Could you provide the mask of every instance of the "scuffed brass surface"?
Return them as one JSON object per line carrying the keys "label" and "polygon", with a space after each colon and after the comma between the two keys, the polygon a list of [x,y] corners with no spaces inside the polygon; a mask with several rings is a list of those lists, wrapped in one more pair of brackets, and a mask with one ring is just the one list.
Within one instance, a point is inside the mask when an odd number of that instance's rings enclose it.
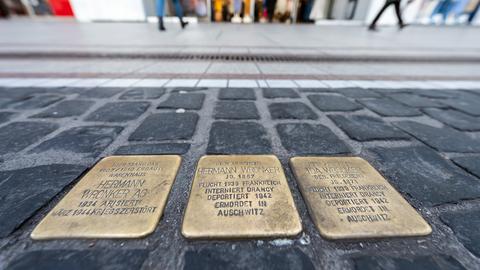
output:
{"label": "scuffed brass surface", "polygon": [[103,159],[82,178],[72,189],[37,226],[31,234],[32,239],[88,238],[136,238],[145,236],[153,232],[161,216],[174,180],[181,162],[181,157],[172,155],[159,155],[157,156],[112,156]]}
{"label": "scuffed brass surface", "polygon": [[282,237],[298,235],[302,229],[301,222],[280,162],[274,155],[239,155],[237,156],[204,156],[199,160],[186,209],[182,227],[182,234],[188,238],[241,238],[264,237]]}
{"label": "scuffed brass surface", "polygon": [[290,164],[295,176],[312,218],[321,235],[329,239],[353,239],[410,236],[423,236],[431,233],[431,227],[403,197],[366,161],[357,157],[295,157],[290,160]]}

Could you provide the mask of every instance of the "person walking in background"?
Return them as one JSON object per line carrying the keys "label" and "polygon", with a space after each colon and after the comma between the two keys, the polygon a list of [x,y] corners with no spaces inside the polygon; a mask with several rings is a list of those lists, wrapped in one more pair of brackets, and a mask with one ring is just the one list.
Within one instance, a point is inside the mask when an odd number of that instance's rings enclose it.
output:
{"label": "person walking in background", "polygon": [[6,18],[10,17],[10,13],[9,8],[4,1],[5,0],[0,0],[0,18]]}
{"label": "person walking in background", "polygon": [[267,12],[268,22],[273,22],[273,20],[275,13],[275,9],[277,2],[277,0],[266,0],[266,6]]}
{"label": "person walking in background", "polygon": [[441,15],[442,20],[440,22],[444,24],[446,22],[447,18],[449,15],[454,4],[452,0],[440,0],[437,5],[433,11],[430,17],[432,22],[435,22],[434,17],[438,16],[436,15]]}
{"label": "person walking in background", "polygon": [[[164,27],[164,23],[163,18],[164,14],[165,0],[157,0],[157,14],[159,22],[158,26],[160,31],[164,31],[167,29]],[[180,0],[172,0],[175,10],[176,16],[179,18],[182,29],[186,28],[185,27],[188,23],[183,20],[183,9],[181,5]]]}
{"label": "person walking in background", "polygon": [[480,8],[480,0],[472,1],[469,4],[473,5],[470,7],[471,9],[469,13],[468,20],[467,19],[467,24],[471,25],[476,16],[477,13]]}
{"label": "person walking in background", "polygon": [[[377,30],[376,25],[381,16],[390,5],[394,5],[396,15],[398,20],[399,28],[402,29],[406,26],[403,22],[401,14],[400,3],[401,5],[401,0],[386,0],[386,1],[384,5],[374,19],[370,25],[368,29],[372,31],[373,31]],[[414,2],[413,1],[413,0],[409,0],[408,3]]]}

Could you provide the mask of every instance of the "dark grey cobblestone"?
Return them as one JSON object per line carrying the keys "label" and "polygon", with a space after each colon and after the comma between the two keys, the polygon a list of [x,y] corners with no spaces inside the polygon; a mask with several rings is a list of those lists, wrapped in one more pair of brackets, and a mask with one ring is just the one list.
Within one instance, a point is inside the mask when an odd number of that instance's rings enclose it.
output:
{"label": "dark grey cobblestone", "polygon": [[428,269],[437,270],[461,270],[465,269],[454,257],[443,255],[434,255],[430,256],[419,256],[408,258],[396,258],[381,256],[365,256],[352,259],[355,270],[370,270],[374,269],[397,270],[424,270]]}
{"label": "dark grey cobblestone", "polygon": [[[470,137],[475,143],[480,137],[480,132],[468,129],[468,121],[475,122],[474,105],[479,95],[459,90],[373,89],[292,89],[299,97],[264,98],[263,89],[171,88],[27,88],[0,89],[0,113],[16,113],[0,122],[0,149],[0,232],[0,269],[34,266],[41,269],[69,268],[94,269],[111,268],[146,269],[219,268],[244,269],[314,269],[355,270],[354,258],[367,258],[389,270],[406,264],[411,269],[418,265],[431,270],[439,265],[453,268],[458,264],[467,269],[480,269],[480,258],[469,243],[478,243],[477,236],[472,230],[479,227],[472,217],[480,211],[480,182],[478,170],[478,154],[451,152],[431,148],[431,139],[423,141],[400,130],[392,131],[396,122],[415,122],[435,128],[438,137],[451,134],[442,132],[461,114],[469,116],[455,130],[460,139]],[[182,154],[182,164],[169,196],[165,210],[155,232],[141,239],[112,239],[32,241],[29,236],[34,227],[71,188],[85,168],[92,167],[101,157],[116,155]],[[305,230],[298,236],[286,239],[214,240],[188,240],[181,236],[180,229],[197,160],[204,154],[274,154],[280,158]],[[329,241],[321,237],[313,224],[288,164],[289,158],[298,155],[351,155],[366,158],[419,212],[433,228],[433,234],[427,237],[346,241]],[[148,102],[152,106],[125,121],[113,123],[108,119],[97,119],[95,123],[85,121],[88,117],[109,103],[128,102]],[[448,118],[433,117],[427,113],[438,109],[426,108],[412,108],[394,100],[389,95],[403,93],[426,98],[444,105]],[[359,109],[354,111],[324,111],[314,106],[308,98],[312,93],[337,97],[356,103]],[[216,104],[248,104],[236,119],[217,120]],[[41,108],[13,109],[26,100],[42,95],[60,96],[64,99]],[[161,107],[173,94],[178,96],[201,95],[202,101]],[[466,222],[456,227],[443,218],[447,214],[467,213],[455,218]],[[280,110],[281,117],[272,119],[269,106],[276,103],[289,109]],[[393,104],[376,104],[377,111],[360,103],[369,100],[376,102],[387,100]],[[255,108],[257,112],[254,119],[242,119]],[[12,128],[16,122],[27,126]],[[236,111],[232,110],[228,115],[235,118]],[[55,165],[59,170],[50,172]]]}
{"label": "dark grey cobblestone", "polygon": [[12,232],[41,207],[48,202],[67,185],[77,178],[87,167],[75,165],[55,164],[53,165],[41,166],[0,172],[0,221],[0,237],[8,236]]}
{"label": "dark grey cobblestone", "polygon": [[32,116],[32,118],[61,118],[68,117],[79,116],[85,113],[95,102],[88,100],[67,100],[59,103],[37,114]]}
{"label": "dark grey cobblestone", "polygon": [[381,97],[381,95],[372,90],[359,88],[344,88],[342,89],[338,89],[337,91],[342,94],[348,97],[353,98],[377,98]]}
{"label": "dark grey cobblestone", "polygon": [[410,107],[421,108],[437,108],[446,107],[446,105],[442,104],[441,103],[423,96],[410,94],[408,93],[395,93],[397,94],[393,94],[389,95],[389,97],[405,105]]}
{"label": "dark grey cobblestone", "polygon": [[14,114],[15,116],[15,113],[13,112],[0,112],[0,124],[7,122],[11,119]]}
{"label": "dark grey cobblestone", "polygon": [[140,100],[147,99],[145,100],[153,99],[157,99],[164,95],[166,91],[166,89],[160,88],[137,88],[129,90],[120,96],[119,99],[124,100]]}
{"label": "dark grey cobblestone", "polygon": [[63,97],[62,96],[54,95],[36,95],[18,104],[16,103],[12,106],[16,109],[34,109],[43,108],[63,99]]}
{"label": "dark grey cobblestone", "polygon": [[2,109],[7,107],[11,102],[11,99],[6,98],[2,97],[0,97],[0,108],[2,108]]}
{"label": "dark grey cobblestone", "polygon": [[65,93],[57,89],[53,89],[37,88],[30,87],[26,88],[8,88],[1,90],[0,103],[0,109],[8,107],[16,107],[16,109],[32,109],[41,108],[47,106],[64,98]]}
{"label": "dark grey cobblestone", "polygon": [[448,152],[459,152],[463,153],[470,152],[480,152],[480,139],[471,137],[466,134],[445,126],[446,127],[439,128],[412,121],[403,121],[399,122],[395,122],[395,125],[418,139],[428,145],[441,151]]}
{"label": "dark grey cobblestone", "polygon": [[184,270],[217,270],[230,269],[234,270],[238,269],[255,269],[268,270],[272,269],[281,270],[312,270],[316,268],[308,257],[300,249],[296,248],[289,250],[280,250],[278,251],[265,248],[258,248],[252,249],[243,248],[240,250],[232,250],[228,248],[206,248],[206,249],[186,251],[184,257]]}
{"label": "dark grey cobblestone", "polygon": [[384,140],[407,140],[411,138],[406,134],[400,130],[390,125],[384,121],[380,118],[370,116],[362,115],[352,115],[348,116],[340,115],[330,115],[329,118],[341,129],[348,134],[351,138],[359,141]]}
{"label": "dark grey cobblestone", "polygon": [[209,142],[208,144],[207,153],[212,154],[264,154],[271,153],[271,146],[265,129],[259,124],[251,122],[240,122],[236,123],[228,122],[214,122],[211,129]]}
{"label": "dark grey cobblestone", "polygon": [[390,99],[386,98],[381,98],[379,99],[373,99],[359,100],[359,102],[366,106],[369,109],[378,114],[382,116],[418,116],[422,114],[418,109],[409,107]]}
{"label": "dark grey cobblestone", "polygon": [[[37,88],[31,93],[38,93],[36,92],[43,93],[50,93],[66,95],[75,94],[79,94],[83,93],[88,90],[87,89],[82,87],[61,87],[57,88]],[[32,89],[30,88],[26,88],[30,90]]]}
{"label": "dark grey cobblestone", "polygon": [[460,201],[463,200],[480,198],[480,181],[466,173],[440,156],[434,151],[424,146],[419,147],[411,147],[389,148],[381,147],[369,149],[369,151],[374,153],[375,163],[380,164],[379,168],[389,180],[393,182],[400,192],[402,192],[408,197],[420,202],[422,205],[431,206]]}
{"label": "dark grey cobblestone", "polygon": [[475,211],[469,211],[449,213],[442,213],[440,217],[443,222],[451,228],[454,232],[459,241],[471,252],[476,256],[480,258],[480,209]]}
{"label": "dark grey cobblestone", "polygon": [[464,169],[468,172],[480,178],[480,155],[473,155],[475,156],[471,156],[457,157],[451,159],[456,163],[456,164]]}
{"label": "dark grey cobblestone", "polygon": [[298,90],[301,93],[326,93],[337,92],[341,90],[339,89],[321,88],[320,88],[302,88]]}
{"label": "dark grey cobblestone", "polygon": [[52,151],[69,152],[73,154],[85,154],[88,156],[95,157],[103,151],[118,135],[122,131],[122,127],[112,126],[84,126],[80,127],[76,127],[63,132],[53,138],[42,143],[30,151],[33,153],[38,153],[48,151]]}
{"label": "dark grey cobblestone", "polygon": [[8,104],[12,104],[16,102],[19,102],[24,101],[29,99],[36,94],[44,94],[45,90],[44,89],[34,88],[7,88],[2,90],[2,93],[1,98],[5,100]]}
{"label": "dark grey cobblestone", "polygon": [[124,250],[126,249],[110,250],[101,249],[97,250],[54,250],[34,251],[23,254],[10,263],[7,268],[9,270],[24,270],[28,269],[43,270],[64,269],[75,270],[98,269],[102,270],[113,269],[124,270],[139,269],[148,256],[148,250]]}
{"label": "dark grey cobblestone", "polygon": [[256,100],[256,97],[253,89],[247,88],[223,88],[225,89],[220,89],[218,97],[221,100]]}
{"label": "dark grey cobblestone", "polygon": [[[418,94],[422,91],[424,91],[421,89],[415,89],[415,90],[408,88],[402,88],[404,89],[398,88],[391,89],[387,88],[372,88],[368,90],[370,90],[380,94],[383,96],[388,96],[392,94],[399,93],[409,93]],[[429,91],[431,91],[430,89]]]}
{"label": "dark grey cobblestone", "polygon": [[409,90],[408,92],[415,95],[419,96],[430,97],[428,98],[440,99],[439,102],[442,99],[455,98],[457,98],[459,92],[456,90],[444,90],[440,91],[430,90]]}
{"label": "dark grey cobblestone", "polygon": [[260,119],[259,114],[254,102],[242,101],[218,101],[215,108],[215,119]]}
{"label": "dark grey cobblestone", "polygon": [[429,109],[424,109],[424,112],[431,117],[445,124],[462,131],[480,131],[480,117],[476,117],[463,113],[459,111],[447,109],[446,110],[440,109],[431,108]]}
{"label": "dark grey cobblestone", "polygon": [[480,96],[480,88],[476,89],[471,89],[463,90],[463,92],[465,92],[469,94],[472,94]]}
{"label": "dark grey cobblestone", "polygon": [[450,99],[442,100],[441,103],[447,105],[452,108],[474,116],[480,116],[480,96],[472,94],[464,94],[458,98],[454,99]]}
{"label": "dark grey cobblestone", "polygon": [[196,92],[208,90],[208,88],[206,87],[177,87],[171,90],[172,93],[181,93]]}
{"label": "dark grey cobblestone", "polygon": [[14,107],[11,105],[16,105],[20,104],[26,100],[27,100],[31,97],[28,96],[24,98],[19,98],[19,99],[4,97],[0,97],[0,108],[5,109],[5,108]]}
{"label": "dark grey cobblestone", "polygon": [[114,122],[122,122],[137,119],[140,115],[144,113],[151,104],[147,102],[112,102],[104,105],[86,117],[86,121]]}
{"label": "dark grey cobblestone", "polygon": [[188,94],[176,93],[172,93],[167,100],[161,103],[157,108],[160,109],[177,109],[177,108],[193,110],[198,110],[202,108],[205,97],[205,94],[201,93]]}
{"label": "dark grey cobblestone", "polygon": [[140,144],[123,146],[119,148],[115,153],[117,155],[150,155],[171,154],[177,154],[181,155],[187,153],[190,147],[190,144],[184,143],[161,143],[157,144]]}
{"label": "dark grey cobblestone", "polygon": [[120,93],[126,89],[120,88],[108,88],[104,87],[106,88],[97,88],[88,90],[80,91],[79,98],[98,99],[103,99],[110,98],[119,93]]}
{"label": "dark grey cobblestone", "polygon": [[279,98],[300,98],[299,94],[292,89],[284,88],[267,88],[263,89],[263,97],[266,98],[270,99]]}
{"label": "dark grey cobblestone", "polygon": [[189,139],[193,136],[198,119],[198,115],[194,113],[185,113],[181,114],[175,113],[161,113],[150,115],[129,138],[130,141],[151,141],[174,140]]}
{"label": "dark grey cobblestone", "polygon": [[316,107],[320,110],[325,112],[334,111],[353,111],[363,109],[359,104],[348,99],[342,96],[332,95],[311,95],[307,97],[312,103]]}
{"label": "dark grey cobblestone", "polygon": [[318,119],[318,117],[313,111],[310,107],[303,103],[299,102],[284,102],[280,103],[273,103],[268,106],[272,119]]}
{"label": "dark grey cobblestone", "polygon": [[11,152],[15,152],[19,151],[36,142],[43,137],[57,129],[58,125],[53,123],[39,122],[14,122],[5,126],[0,129],[0,155],[5,154]]}
{"label": "dark grey cobblestone", "polygon": [[280,124],[276,127],[283,146],[293,154],[315,154],[322,155],[347,153],[351,152],[348,148],[328,127],[321,125],[297,124]]}

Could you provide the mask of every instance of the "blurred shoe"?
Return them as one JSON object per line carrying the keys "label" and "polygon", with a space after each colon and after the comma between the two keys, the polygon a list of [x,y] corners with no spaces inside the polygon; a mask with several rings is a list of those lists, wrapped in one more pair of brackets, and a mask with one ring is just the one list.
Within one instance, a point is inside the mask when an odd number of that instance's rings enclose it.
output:
{"label": "blurred shoe", "polygon": [[182,17],[179,17],[180,22],[181,24],[181,28],[183,29],[190,23],[188,21],[184,21]]}
{"label": "blurred shoe", "polygon": [[158,17],[158,25],[159,31],[165,31],[166,29],[164,26],[163,17]]}
{"label": "blurred shoe", "polygon": [[241,18],[237,13],[231,20],[232,23],[242,23],[242,19]]}
{"label": "blurred shoe", "polygon": [[401,23],[403,24],[399,24],[399,30],[401,30],[406,27],[410,25],[409,24],[405,24]]}
{"label": "blurred shoe", "polygon": [[250,15],[245,15],[247,16],[244,16],[243,21],[243,23],[252,23],[253,22],[252,17],[248,16]]}
{"label": "blurred shoe", "polygon": [[377,26],[372,25],[371,24],[368,28],[369,31],[377,31],[379,30],[375,27]]}

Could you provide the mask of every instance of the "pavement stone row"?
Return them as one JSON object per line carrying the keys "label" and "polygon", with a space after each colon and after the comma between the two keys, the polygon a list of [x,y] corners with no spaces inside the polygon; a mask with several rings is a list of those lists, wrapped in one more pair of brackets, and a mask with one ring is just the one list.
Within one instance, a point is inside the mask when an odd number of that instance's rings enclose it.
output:
{"label": "pavement stone row", "polygon": [[[371,89],[345,88],[340,89],[322,88],[302,89],[198,88],[4,88],[0,90],[0,260],[0,268],[15,269],[95,268],[100,269],[174,269],[246,269],[474,269],[480,267],[480,119],[480,91],[457,90]],[[103,156],[114,155],[171,154],[183,155],[183,163],[172,190],[163,217],[154,233],[144,239],[122,240],[68,240],[32,241],[28,235],[40,220],[79,179],[81,175]],[[241,241],[188,241],[179,232],[196,161],[204,154],[276,154],[282,162],[303,222],[304,232],[294,239],[257,239]],[[433,234],[429,237],[343,242],[332,242],[321,238],[310,219],[288,164],[289,157],[303,155],[357,155],[369,160],[426,219],[433,226]]]}

